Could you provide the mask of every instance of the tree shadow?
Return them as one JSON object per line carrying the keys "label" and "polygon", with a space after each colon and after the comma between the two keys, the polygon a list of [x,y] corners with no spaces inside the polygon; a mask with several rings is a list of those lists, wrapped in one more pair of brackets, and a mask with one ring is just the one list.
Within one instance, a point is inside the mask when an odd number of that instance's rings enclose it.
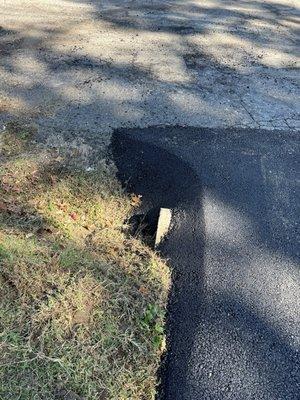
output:
{"label": "tree shadow", "polygon": [[[255,0],[248,0],[237,3],[229,0],[215,2],[214,5],[200,4],[190,1],[173,0],[164,2],[156,1],[137,1],[125,2],[121,0],[112,1],[104,3],[104,4],[96,0],[92,1],[95,10],[92,16],[107,21],[113,25],[122,29],[161,32],[165,32],[178,35],[204,34],[213,29],[219,29],[225,32],[230,32],[235,36],[250,40],[254,43],[259,43],[266,46],[272,45],[285,51],[296,51],[296,47],[292,50],[285,47],[286,42],[279,43],[266,32],[259,32],[251,26],[253,22],[258,21],[265,23],[270,27],[286,27],[287,23],[291,21],[293,16],[299,16],[299,9],[286,3],[271,3]],[[296,31],[297,27],[292,27],[290,34],[285,40],[293,39],[293,35]],[[85,0],[79,0],[78,3],[85,3]]]}
{"label": "tree shadow", "polygon": [[[245,1],[240,4],[225,1],[211,6],[179,1],[159,2],[137,1],[130,2],[114,1],[104,3],[96,1],[89,2],[83,1],[69,1],[70,5],[88,6],[84,18],[90,18],[93,36],[99,28],[99,34],[103,39],[103,46],[96,45],[86,51],[78,32],[78,46],[59,45],[74,34],[77,21],[72,19],[61,26],[39,28],[29,33],[23,29],[1,28],[0,47],[3,57],[0,64],[5,72],[2,95],[14,99],[23,106],[22,117],[28,117],[33,107],[37,112],[33,115],[48,132],[62,131],[62,135],[83,135],[94,138],[99,135],[99,125],[105,133],[121,126],[131,127],[137,124],[144,126],[162,123],[201,126],[220,126],[233,124],[237,126],[292,128],[297,127],[297,107],[294,101],[297,91],[294,59],[297,55],[293,17],[298,15],[298,9],[281,3],[272,4],[256,1]],[[155,33],[148,48],[142,48],[137,35],[147,35],[149,31]],[[110,29],[116,40],[113,52],[107,45],[106,29]],[[283,61],[271,63],[272,54]],[[28,59],[28,70],[22,59],[27,53]],[[78,31],[87,23],[78,20]],[[46,139],[46,134],[40,129],[40,138]],[[2,118],[10,114],[7,106]],[[266,29],[258,29],[261,24]]]}
{"label": "tree shadow", "polygon": [[[109,27],[110,36],[117,32],[122,35],[123,44],[119,43],[120,36],[113,36],[111,48],[97,42],[86,48],[87,36],[77,37],[78,43],[65,44],[61,37],[70,37],[72,43],[74,33],[88,22],[73,18],[62,27],[40,27],[30,34],[25,28],[2,28],[0,32],[1,65],[4,73],[2,94],[21,103],[23,109],[15,112],[13,106],[6,106],[1,116],[1,121],[12,117],[31,118],[40,125],[37,139],[47,141],[51,135],[61,135],[70,141],[79,136],[88,143],[102,156],[103,145],[108,143],[104,136],[115,128],[158,124],[212,126],[243,126],[293,128],[297,116],[294,56],[298,53],[295,45],[295,19],[299,10],[283,3],[272,4],[260,1],[227,2],[200,5],[188,1],[71,1],[68,3],[91,4],[83,18],[93,20],[95,33],[105,40],[102,29]],[[131,134],[142,136],[148,143],[156,141],[166,151],[158,150],[158,147],[127,141],[122,144],[122,132],[115,131],[113,151],[122,182],[133,176],[134,188],[144,196],[146,208],[155,205],[178,209],[173,222],[172,249],[175,249],[172,263],[174,269],[173,289],[170,298],[168,323],[170,357],[165,361],[169,371],[165,382],[166,398],[174,399],[176,394],[181,399],[207,392],[213,398],[235,398],[233,393],[239,393],[239,399],[251,399],[251,391],[237,392],[242,387],[235,383],[225,385],[238,373],[229,369],[224,387],[216,380],[208,387],[210,374],[203,371],[203,379],[193,389],[190,381],[200,368],[199,360],[213,348],[213,343],[197,339],[205,336],[205,326],[220,327],[221,333],[210,337],[218,339],[223,347],[223,336],[237,335],[237,345],[244,345],[246,367],[254,353],[257,361],[250,369],[266,376],[261,381],[256,376],[249,382],[268,388],[274,398],[293,399],[298,377],[295,372],[300,364],[281,329],[280,335],[264,313],[261,317],[252,298],[259,297],[268,281],[263,280],[257,292],[250,285],[244,290],[250,297],[242,300],[244,291],[237,290],[249,281],[247,273],[256,273],[270,264],[275,277],[292,279],[289,271],[284,275],[283,263],[275,263],[270,254],[284,256],[293,263],[297,258],[295,238],[297,210],[295,207],[297,192],[293,189],[296,155],[294,151],[296,140],[289,135],[251,130],[181,129],[175,136],[172,129],[156,128],[151,132],[139,129]],[[241,260],[241,252],[252,253],[266,260],[261,268],[251,258],[243,260],[243,268],[239,277],[230,269],[225,272],[231,259],[235,264]],[[158,34],[149,48],[142,48],[137,38],[143,34]],[[205,231],[209,225],[204,217],[204,208],[215,218],[216,230]],[[264,52],[274,52],[285,61],[272,64],[264,58]],[[209,277],[203,263],[223,259]],[[236,221],[245,216],[245,229],[242,235],[238,234],[240,226]],[[232,322],[226,313],[229,308],[240,317]],[[200,172],[196,170],[195,153],[204,165]],[[226,182],[235,169],[238,172],[234,184]],[[266,193],[264,185],[256,186],[262,176],[269,185]],[[205,278],[216,292],[208,296]],[[295,160],[285,166],[284,158],[292,155]],[[230,246],[231,241],[226,239],[237,235],[234,248]],[[170,255],[167,241],[161,250]],[[270,313],[275,319],[277,311],[270,306]],[[233,350],[224,343],[224,354]],[[274,343],[277,351],[266,351]],[[205,253],[208,244],[211,245],[211,254]],[[218,219],[225,218],[224,230]],[[235,286],[228,294],[223,288]],[[190,253],[190,242],[197,243]],[[188,326],[181,315],[188,315]],[[241,377],[248,368],[238,370]],[[285,221],[287,206],[291,212]],[[198,231],[189,228],[198,223]],[[250,237],[252,245],[247,249],[247,241]],[[265,208],[257,209],[261,201]],[[286,304],[285,313],[290,302],[281,301]],[[220,40],[228,34],[229,40]],[[289,167],[292,175],[285,174]],[[238,278],[233,286],[232,277]]]}
{"label": "tree shadow", "polygon": [[[176,364],[176,376],[180,376],[184,383],[187,378],[185,369],[191,354],[194,334],[198,326],[199,304],[202,300],[203,281],[203,272],[204,226],[202,213],[194,213],[195,204],[201,202],[202,190],[199,179],[192,169],[186,163],[170,153],[156,146],[133,139],[119,131],[113,134],[112,149],[113,155],[118,171],[118,178],[129,190],[142,196],[142,211],[163,207],[170,208],[173,214],[171,233],[171,241],[165,241],[160,247],[161,253],[170,259],[170,266],[172,270],[172,286],[169,298],[168,313],[167,354],[161,366],[159,374],[162,380],[161,391],[165,389],[168,380],[166,374],[170,374],[173,368],[174,356],[180,358],[180,365]],[[178,316],[185,315],[184,321]],[[194,223],[197,229],[191,227]],[[180,387],[182,382],[175,385]]]}
{"label": "tree shadow", "polygon": [[[272,168],[271,174],[281,176],[281,182],[287,179],[293,192],[293,157],[285,155],[288,137],[277,133],[261,137],[261,131],[229,132],[190,128],[167,128],[154,127],[142,130],[119,130],[113,134],[112,150],[120,181],[131,191],[142,195],[145,210],[155,207],[168,207],[173,209],[173,221],[171,233],[159,250],[168,258],[172,272],[172,286],[169,298],[167,322],[167,351],[160,373],[162,381],[158,398],[164,399],[192,399],[205,398],[228,399],[276,398],[296,399],[298,390],[300,362],[297,350],[297,300],[299,293],[296,285],[288,289],[290,280],[300,275],[297,265],[299,248],[292,227],[288,233],[281,228],[281,236],[274,241],[275,225],[270,225],[277,212],[271,207],[267,212],[265,195],[273,183],[259,174],[261,166],[257,167],[257,156],[274,156],[277,161],[277,171]],[[280,203],[277,207],[293,224],[294,214],[289,214],[285,207],[294,207],[293,199],[289,199],[289,203]],[[215,211],[217,217],[211,222],[211,208]],[[283,168],[280,159],[286,158],[287,165]],[[277,296],[284,298],[282,303]],[[270,205],[275,200],[270,198]]]}

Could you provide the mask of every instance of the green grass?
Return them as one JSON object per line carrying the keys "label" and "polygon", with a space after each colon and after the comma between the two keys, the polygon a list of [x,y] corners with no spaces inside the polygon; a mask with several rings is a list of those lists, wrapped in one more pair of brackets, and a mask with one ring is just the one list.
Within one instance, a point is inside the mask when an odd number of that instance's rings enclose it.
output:
{"label": "green grass", "polygon": [[49,150],[35,148],[30,141],[31,129],[11,124],[1,138],[0,199],[0,399],[95,399],[99,400],[118,399],[153,399],[155,395],[156,373],[164,346],[164,315],[169,285],[169,271],[164,262],[137,238],[131,237],[124,222],[137,202],[124,192],[117,180],[112,166],[103,165],[92,172],[66,167],[63,157],[56,158]]}

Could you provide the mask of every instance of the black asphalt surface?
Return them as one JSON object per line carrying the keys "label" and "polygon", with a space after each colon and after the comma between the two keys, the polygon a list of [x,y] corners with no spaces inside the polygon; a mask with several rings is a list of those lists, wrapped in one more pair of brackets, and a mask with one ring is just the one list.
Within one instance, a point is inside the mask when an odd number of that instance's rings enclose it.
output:
{"label": "black asphalt surface", "polygon": [[299,140],[296,133],[277,131],[160,127],[143,129],[121,130],[114,133],[112,149],[122,182],[131,190],[143,196],[143,208],[166,207],[173,209],[172,230],[160,249],[169,258],[173,273],[173,285],[170,295],[167,326],[168,332],[168,350],[161,373],[162,381],[159,398],[165,400],[220,400],[224,399],[249,400],[300,400],[300,296],[299,235],[300,196],[299,183]]}

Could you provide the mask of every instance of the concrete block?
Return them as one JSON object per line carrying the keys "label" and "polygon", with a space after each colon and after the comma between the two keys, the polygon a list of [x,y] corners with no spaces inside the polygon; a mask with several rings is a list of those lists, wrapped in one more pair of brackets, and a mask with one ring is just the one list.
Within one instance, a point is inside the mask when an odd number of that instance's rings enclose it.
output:
{"label": "concrete block", "polygon": [[159,214],[155,239],[155,247],[159,245],[168,232],[170,226],[172,214],[171,210],[166,208],[161,208]]}

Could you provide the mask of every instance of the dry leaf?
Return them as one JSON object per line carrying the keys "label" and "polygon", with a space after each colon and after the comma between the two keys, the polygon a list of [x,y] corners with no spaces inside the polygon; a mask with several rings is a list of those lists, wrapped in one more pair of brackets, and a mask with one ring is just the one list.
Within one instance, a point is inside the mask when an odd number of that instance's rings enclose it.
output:
{"label": "dry leaf", "polygon": [[139,288],[139,292],[144,295],[148,295],[149,293],[148,287],[147,289],[145,286],[142,286]]}
{"label": "dry leaf", "polygon": [[141,197],[142,197],[141,195],[137,195],[133,194],[131,197],[131,205],[135,207],[139,206],[141,202]]}
{"label": "dry leaf", "polygon": [[58,208],[61,210],[66,212],[67,210],[67,205],[62,203],[60,204],[58,204]]}
{"label": "dry leaf", "polygon": [[74,212],[72,212],[69,214],[72,219],[76,221],[78,219],[78,215]]}

